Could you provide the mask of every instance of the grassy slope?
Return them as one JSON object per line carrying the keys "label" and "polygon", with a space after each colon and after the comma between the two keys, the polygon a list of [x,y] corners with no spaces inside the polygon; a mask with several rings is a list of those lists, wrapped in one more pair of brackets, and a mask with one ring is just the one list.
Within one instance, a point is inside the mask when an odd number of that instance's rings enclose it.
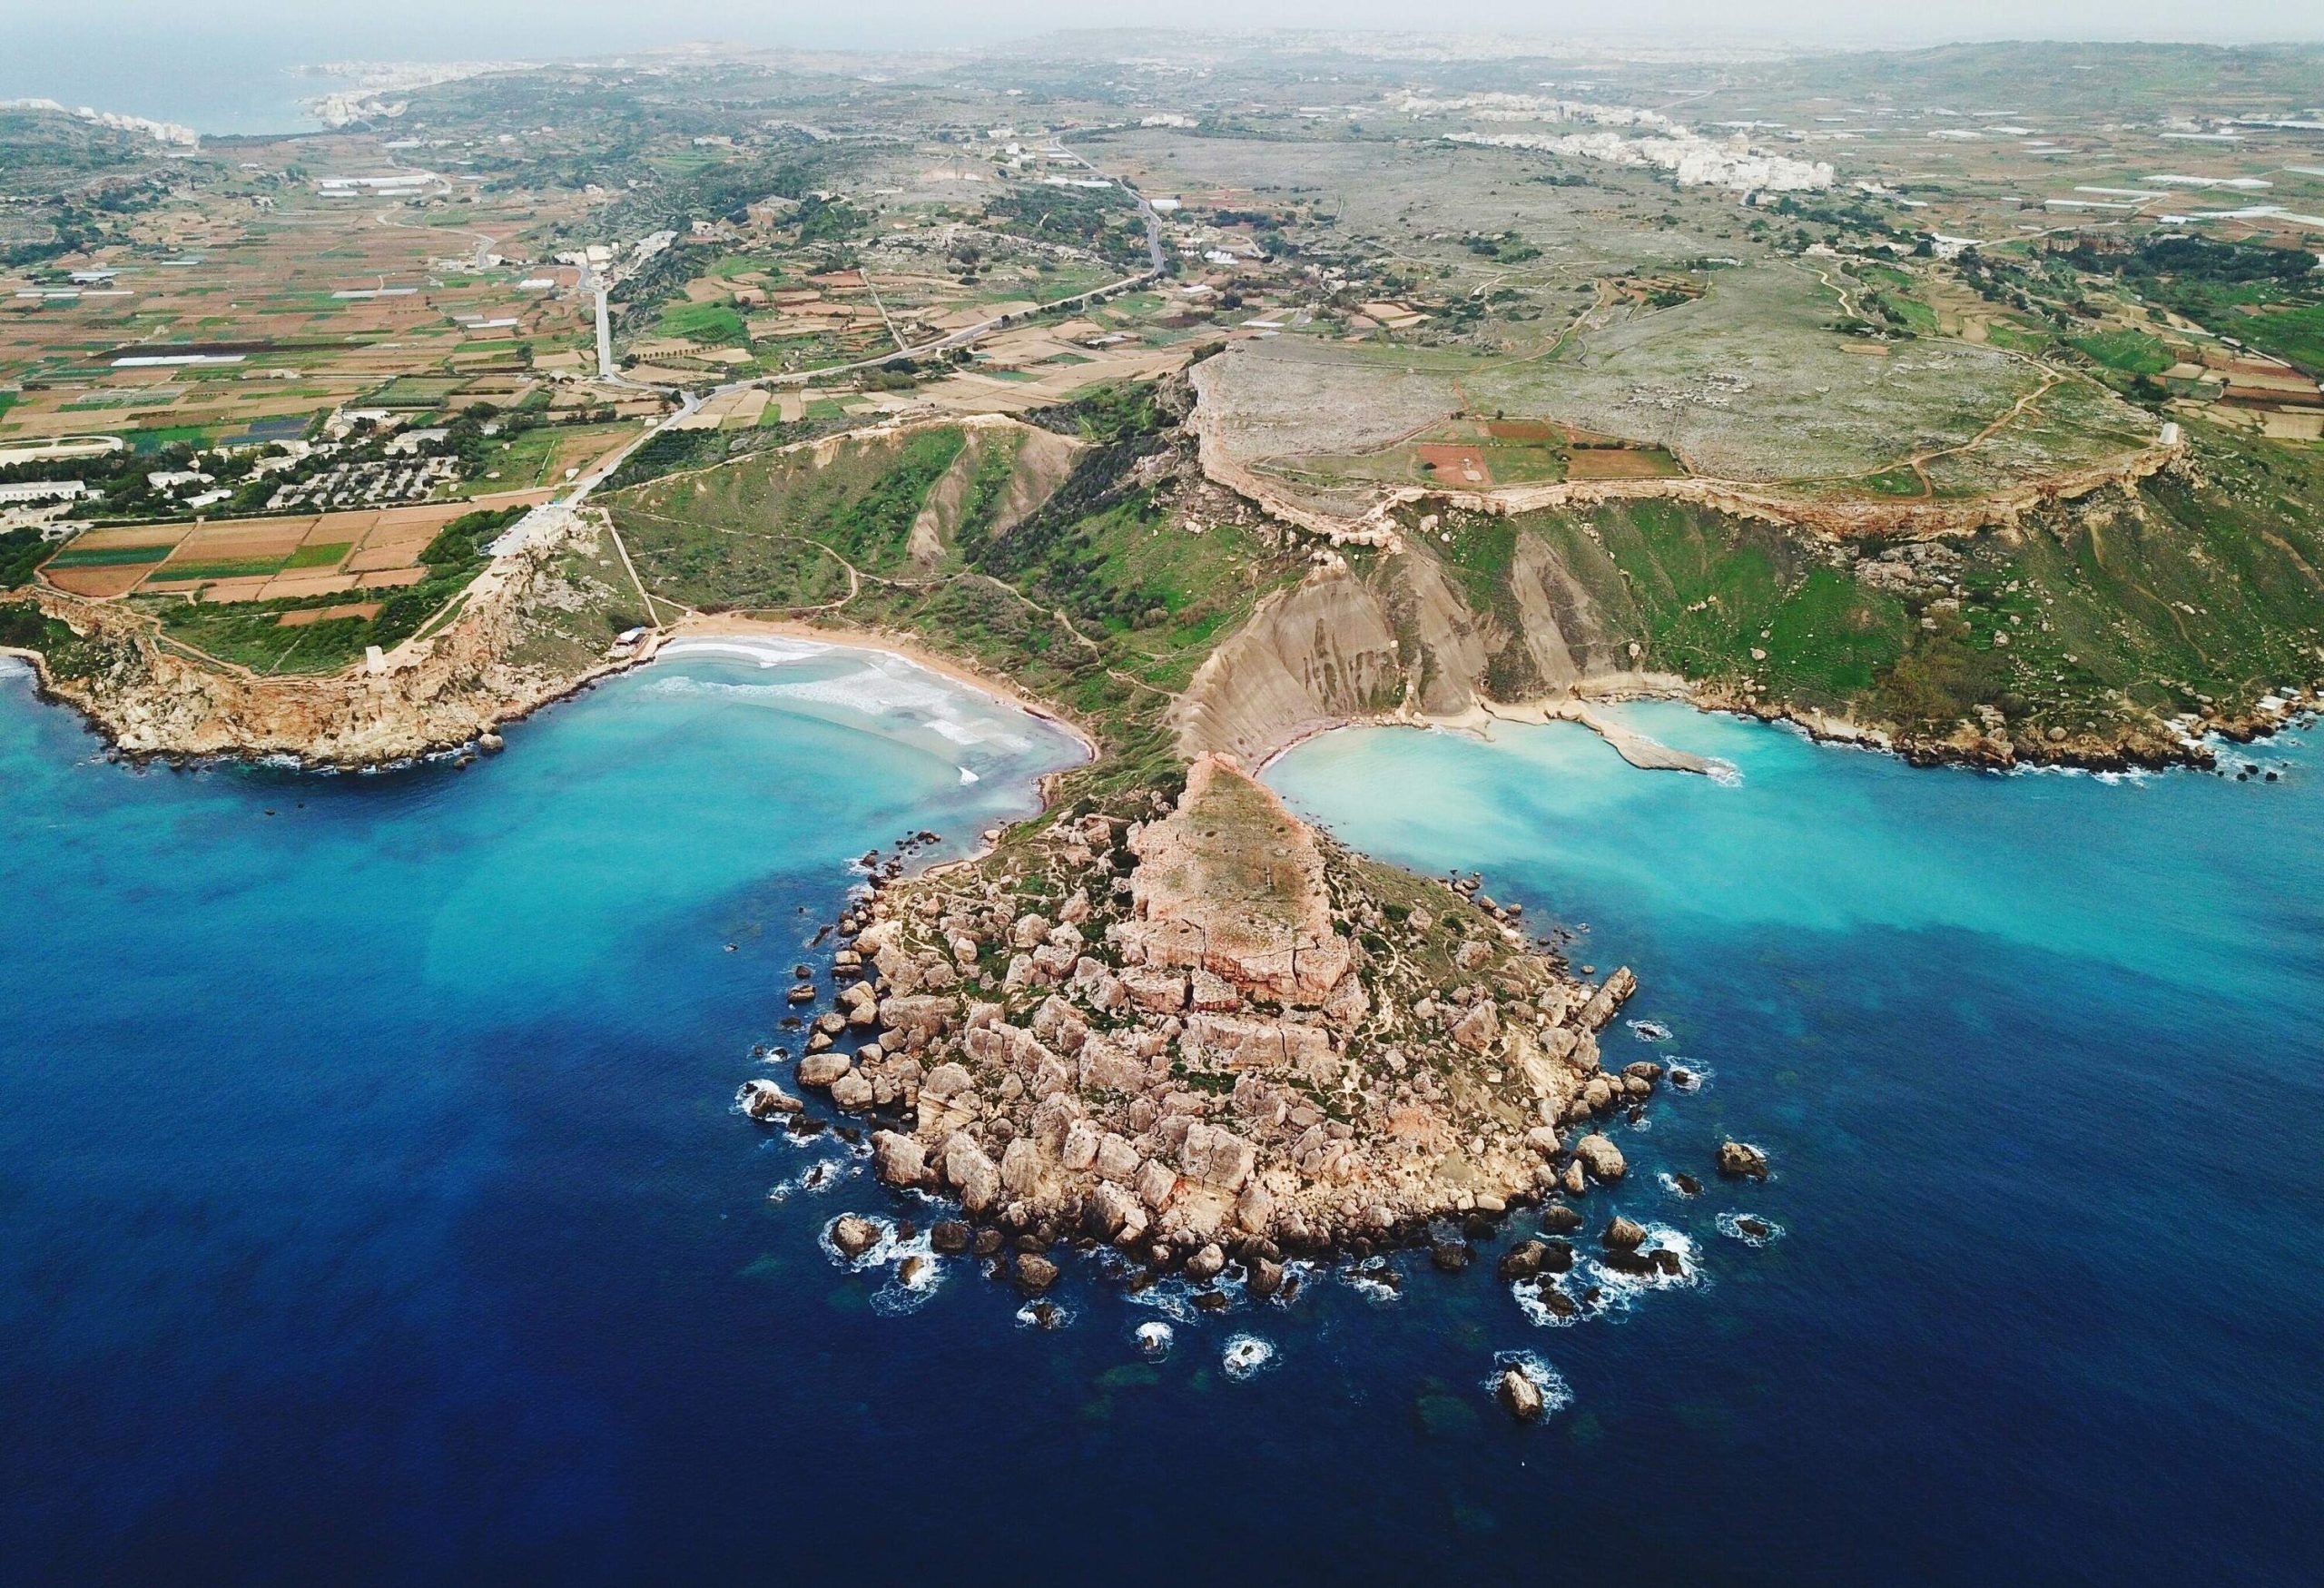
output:
{"label": "grassy slope", "polygon": [[[1676,504],[1649,503],[1475,523],[1445,549],[1447,566],[1472,605],[1509,632],[1519,623],[1509,583],[1516,535],[1538,534],[1589,596],[1612,645],[1641,644],[1640,664],[1734,691],[1756,683],[1760,699],[1832,711],[1917,735],[1942,735],[1982,705],[2000,708],[2016,734],[2104,735],[2211,703],[2232,715],[2278,686],[2312,682],[2324,669],[2324,534],[2313,505],[2324,499],[2324,453],[2206,434],[2201,478],[2153,479],[2132,499],[2116,495],[2051,512],[2022,529],[1945,543],[1959,555],[1954,591],[1888,592],[1856,578],[1846,557],[1813,551],[1780,530]],[[1487,687],[1510,698],[1526,693],[1526,666],[1497,660]]]}
{"label": "grassy slope", "polygon": [[[1091,402],[1083,433],[1095,443],[1044,505],[1003,535],[992,528],[1016,454],[1009,432],[946,428],[842,447],[820,469],[804,454],[752,459],[703,474],[660,480],[614,498],[615,518],[650,588],[694,605],[823,617],[838,625],[908,631],[935,647],[971,660],[1029,695],[1054,702],[1098,731],[1111,755],[1085,778],[1097,789],[1147,781],[1176,767],[1163,718],[1172,693],[1265,591],[1298,577],[1304,560],[1261,533],[1226,523],[1196,536],[1164,524],[1149,493],[1129,478],[1135,464],[1164,443],[1162,415],[1105,393]],[[936,572],[911,565],[902,547],[913,518],[964,445],[977,450]],[[867,576],[851,598],[835,551]]]}

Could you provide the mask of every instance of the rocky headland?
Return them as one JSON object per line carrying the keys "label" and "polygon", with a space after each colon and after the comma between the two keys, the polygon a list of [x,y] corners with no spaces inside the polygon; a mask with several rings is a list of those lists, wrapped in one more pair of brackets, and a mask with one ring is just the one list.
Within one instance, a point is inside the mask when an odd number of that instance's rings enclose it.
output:
{"label": "rocky headland", "polygon": [[[1591,982],[1523,932],[1521,910],[1481,896],[1472,882],[1431,882],[1367,860],[1300,822],[1230,756],[1196,758],[1177,798],[1145,792],[1101,808],[1063,811],[1009,834],[979,858],[906,877],[892,866],[842,921],[827,1005],[810,1024],[795,1082],[863,1120],[881,1181],[948,1198],[989,1235],[979,1246],[1030,1290],[1054,1280],[1053,1244],[1111,1245],[1152,1271],[1176,1267],[1202,1281],[1236,1262],[1261,1295],[1280,1285],[1286,1255],[1452,1241],[1440,1227],[1621,1179],[1624,1158],[1599,1123],[1640,1106],[1663,1079],[1653,1061],[1606,1069],[1596,1038],[1636,985],[1627,969]],[[803,1100],[764,1079],[743,1089],[744,1111],[773,1124],[793,1118]],[[811,975],[799,983],[802,1006],[827,1001]]]}

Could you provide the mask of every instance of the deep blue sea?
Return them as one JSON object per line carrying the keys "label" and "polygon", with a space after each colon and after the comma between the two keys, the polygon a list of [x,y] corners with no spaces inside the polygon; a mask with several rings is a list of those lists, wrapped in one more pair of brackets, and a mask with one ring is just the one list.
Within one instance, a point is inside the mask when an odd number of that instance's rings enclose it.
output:
{"label": "deep blue sea", "polygon": [[[0,686],[0,1578],[11,1583],[1276,1580],[1693,1583],[2309,1583],[2324,1425],[2324,1108],[2313,1013],[2324,997],[2324,765],[2290,740],[2250,752],[2284,780],[2007,778],[1924,770],[1678,708],[1633,708],[1640,726],[1733,764],[1728,782],[1630,770],[1579,727],[1511,730],[1494,744],[1406,731],[1347,733],[1307,744],[1275,769],[1278,787],[1350,839],[1422,867],[1474,866],[1536,918],[1581,926],[1577,959],[1636,966],[1665,1042],[1610,1031],[1610,1056],[1682,1055],[1709,1079],[1622,1137],[1631,1179],[1593,1198],[1686,1236],[1699,1277],[1576,1326],[1537,1327],[1484,1262],[1454,1277],[1414,1270],[1396,1300],[1320,1274],[1295,1303],[1198,1317],[1169,1296],[1139,1304],[1069,1266],[1061,1329],[1020,1322],[1019,1298],[953,1262],[931,1292],[835,1262],[817,1235],[842,1210],[929,1218],[878,1189],[841,1143],[768,1135],[730,1108],[778,1027],[791,969],[854,880],[849,857],[924,825],[958,853],[1073,751],[1055,732],[842,653],[787,660],[697,651],[607,684],[515,727],[500,757],[367,777],[126,767],[12,669]],[[1497,1356],[1527,1352],[1571,1396],[1541,1426],[1513,1425],[1485,1394]],[[1766,1146],[1776,1178],[1743,1189],[1707,1173],[1722,1132]],[[1246,1378],[1221,1368],[1235,1335],[1274,1348]],[[1159,1319],[1177,1330],[1169,1357],[1147,1364],[1132,1331]],[[1737,1210],[1781,1228],[1758,1248],[1720,1232]],[[1674,1168],[1710,1182],[1693,1204],[1657,1183]]]}

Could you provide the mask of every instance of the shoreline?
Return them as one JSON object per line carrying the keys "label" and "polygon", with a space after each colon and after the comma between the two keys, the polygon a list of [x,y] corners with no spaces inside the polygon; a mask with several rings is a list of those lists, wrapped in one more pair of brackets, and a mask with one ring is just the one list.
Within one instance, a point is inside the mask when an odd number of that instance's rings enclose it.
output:
{"label": "shoreline", "polygon": [[1039,702],[986,675],[970,663],[939,653],[911,638],[880,630],[825,626],[793,619],[771,619],[732,614],[691,616],[660,631],[663,636],[652,656],[634,659],[627,666],[641,666],[665,655],[671,646],[694,640],[759,636],[798,641],[828,649],[868,651],[889,655],[1059,728],[1078,744],[1084,754],[1084,765],[1099,758],[1103,748],[1091,732],[1054,706]]}

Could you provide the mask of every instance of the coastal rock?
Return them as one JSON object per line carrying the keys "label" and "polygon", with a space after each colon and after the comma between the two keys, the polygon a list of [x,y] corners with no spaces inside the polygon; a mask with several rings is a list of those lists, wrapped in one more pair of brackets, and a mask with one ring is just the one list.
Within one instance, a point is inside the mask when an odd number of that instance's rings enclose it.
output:
{"label": "coastal rock", "polygon": [[803,1086],[827,1089],[852,1069],[852,1060],[845,1054],[831,1051],[825,1051],[808,1055],[801,1060],[797,1071],[798,1082]]}
{"label": "coastal rock", "polygon": [[939,1254],[958,1255],[969,1249],[972,1233],[970,1226],[958,1219],[938,1220],[931,1228],[930,1233],[931,1248]]}
{"label": "coastal rock", "polygon": [[1179,1164],[1188,1176],[1227,1193],[1238,1192],[1247,1179],[1256,1157],[1252,1144],[1225,1129],[1196,1122],[1188,1127],[1179,1151]]}
{"label": "coastal rock", "polygon": [[773,1080],[760,1079],[746,1082],[738,1092],[736,1100],[746,1115],[755,1120],[769,1121],[802,1112],[803,1106],[801,1100],[786,1092]]}
{"label": "coastal rock", "polygon": [[1543,1207],[1539,1219],[1543,1231],[1555,1234],[1571,1233],[1581,1228],[1585,1220],[1578,1210],[1561,1203],[1552,1202]]}
{"label": "coastal rock", "polygon": [[1225,1253],[1216,1242],[1204,1245],[1187,1258],[1185,1270],[1188,1277],[1197,1282],[1206,1282],[1217,1277],[1225,1266]]}
{"label": "coastal rock", "polygon": [[1594,1132],[1579,1139],[1574,1147],[1575,1161],[1584,1169],[1590,1177],[1602,1183],[1618,1183],[1626,1173],[1627,1164],[1620,1149],[1608,1137]]}
{"label": "coastal rock", "polygon": [[1596,1031],[1607,1024],[1621,1005],[1636,990],[1637,981],[1633,972],[1625,965],[1612,972],[1591,995],[1580,1012],[1578,1022],[1584,1031]]}
{"label": "coastal rock", "polygon": [[891,1186],[903,1187],[918,1186],[928,1175],[924,1147],[916,1138],[889,1130],[874,1132],[872,1139],[874,1173],[880,1180]]}
{"label": "coastal rock", "polygon": [[1636,1251],[1646,1239],[1646,1232],[1642,1226],[1624,1217],[1617,1216],[1610,1220],[1600,1236],[1601,1246],[1610,1251]]}
{"label": "coastal rock", "polygon": [[1148,1222],[1146,1210],[1136,1195],[1121,1184],[1105,1180],[1098,1185],[1089,1200],[1088,1219],[1093,1232],[1109,1242],[1133,1239],[1146,1229]]}
{"label": "coastal rock", "polygon": [[1053,1286],[1059,1276],[1059,1269],[1052,1260],[1035,1253],[1021,1252],[1015,1258],[1015,1282],[1021,1290],[1033,1294],[1044,1292]]}
{"label": "coastal rock", "polygon": [[958,1130],[973,1124],[982,1111],[970,1072],[958,1062],[945,1062],[930,1070],[921,1083],[916,1099],[917,1121],[914,1132],[926,1141],[942,1142]]}
{"label": "coastal rock", "polygon": [[879,1100],[874,1084],[860,1071],[852,1069],[832,1083],[831,1093],[833,1102],[842,1109],[852,1111],[859,1111],[872,1108]]}
{"label": "coastal rock", "polygon": [[1730,1139],[1722,1142],[1718,1153],[1718,1171],[1726,1178],[1748,1178],[1764,1179],[1768,1172],[1768,1160],[1765,1152],[1758,1147]]}
{"label": "coastal rock", "polygon": [[846,1258],[854,1259],[862,1256],[880,1240],[882,1233],[879,1227],[859,1215],[845,1213],[834,1220],[828,1232],[832,1244]]}
{"label": "coastal rock", "polygon": [[1543,1398],[1539,1388],[1529,1376],[1518,1368],[1511,1367],[1502,1372],[1495,1383],[1495,1399],[1513,1417],[1523,1422],[1539,1422],[1544,1412]]}
{"label": "coastal rock", "polygon": [[946,1140],[941,1150],[940,1163],[944,1179],[957,1192],[964,1208],[972,1214],[987,1213],[998,1201],[1002,1189],[999,1168],[979,1144],[964,1131],[956,1131]]}
{"label": "coastal rock", "polygon": [[1542,1258],[1546,1250],[1544,1243],[1536,1239],[1527,1239],[1517,1244],[1502,1254],[1496,1267],[1497,1278],[1506,1282],[1532,1277],[1541,1271]]}

